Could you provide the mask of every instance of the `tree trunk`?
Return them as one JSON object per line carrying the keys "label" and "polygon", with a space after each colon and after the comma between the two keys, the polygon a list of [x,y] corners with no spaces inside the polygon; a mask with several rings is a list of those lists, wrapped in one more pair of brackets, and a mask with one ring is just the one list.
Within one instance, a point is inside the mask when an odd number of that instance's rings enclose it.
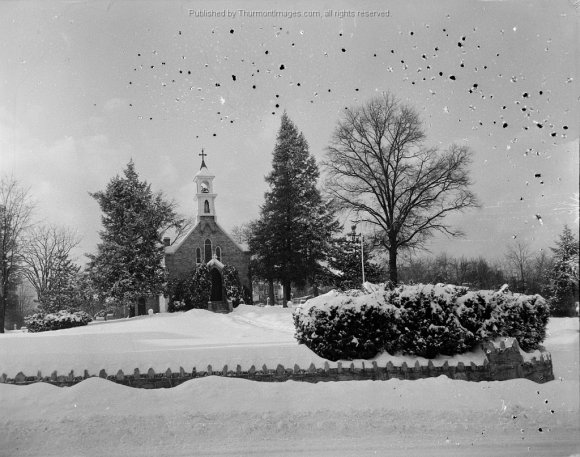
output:
{"label": "tree trunk", "polygon": [[274,283],[273,279],[269,279],[268,282],[268,296],[270,304],[273,305],[275,304],[274,291]]}
{"label": "tree trunk", "polygon": [[0,334],[4,333],[5,319],[6,304],[5,295],[2,290],[0,298]]}
{"label": "tree trunk", "polygon": [[389,250],[389,280],[393,282],[395,285],[398,284],[397,257],[397,252],[396,248],[390,247]]}
{"label": "tree trunk", "polygon": [[290,281],[284,281],[283,284],[283,307],[285,308],[287,307],[287,303],[290,299],[291,295],[291,285]]}

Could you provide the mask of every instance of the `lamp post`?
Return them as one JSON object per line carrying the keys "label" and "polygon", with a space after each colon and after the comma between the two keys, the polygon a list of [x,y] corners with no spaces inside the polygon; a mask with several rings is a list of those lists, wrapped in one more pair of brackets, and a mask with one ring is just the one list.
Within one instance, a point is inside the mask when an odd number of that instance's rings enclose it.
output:
{"label": "lamp post", "polygon": [[356,222],[358,221],[353,221],[353,225],[351,227],[351,235],[353,243],[356,242],[356,238],[360,236],[360,240],[361,260],[362,280],[362,284],[366,283],[365,282],[364,256],[364,237],[362,233],[358,234],[356,232]]}

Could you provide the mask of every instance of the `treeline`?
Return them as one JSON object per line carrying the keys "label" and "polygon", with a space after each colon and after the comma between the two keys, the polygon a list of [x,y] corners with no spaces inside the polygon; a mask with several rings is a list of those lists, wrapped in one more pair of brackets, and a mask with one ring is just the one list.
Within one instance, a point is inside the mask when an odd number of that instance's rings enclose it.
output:
{"label": "treeline", "polygon": [[515,271],[506,259],[491,261],[481,257],[455,257],[446,253],[431,257],[414,257],[403,260],[400,270],[400,275],[402,283],[444,283],[462,285],[475,289],[497,289],[507,283],[511,291],[529,294],[547,294],[550,282],[548,275],[554,260],[543,252],[528,260],[524,267],[524,281]]}

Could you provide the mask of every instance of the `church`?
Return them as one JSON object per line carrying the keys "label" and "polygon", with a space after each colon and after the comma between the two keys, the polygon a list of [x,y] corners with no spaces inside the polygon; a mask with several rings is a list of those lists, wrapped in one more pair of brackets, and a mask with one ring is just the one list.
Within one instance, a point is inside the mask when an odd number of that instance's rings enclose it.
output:
{"label": "church", "polygon": [[[209,268],[212,285],[211,296],[208,309],[215,312],[228,312],[232,309],[226,298],[223,277],[223,268],[227,265],[233,266],[237,269],[241,284],[251,291],[251,282],[249,274],[250,253],[235,242],[232,238],[217,222],[215,201],[217,197],[213,183],[215,176],[208,168],[205,162],[206,153],[202,150],[201,156],[202,160],[200,169],[195,176],[197,213],[195,226],[177,243],[170,245],[170,239],[164,239],[165,249],[165,266],[170,278],[175,278],[190,271],[197,265],[203,263]],[[159,312],[167,312],[168,302],[168,297],[159,297]]]}

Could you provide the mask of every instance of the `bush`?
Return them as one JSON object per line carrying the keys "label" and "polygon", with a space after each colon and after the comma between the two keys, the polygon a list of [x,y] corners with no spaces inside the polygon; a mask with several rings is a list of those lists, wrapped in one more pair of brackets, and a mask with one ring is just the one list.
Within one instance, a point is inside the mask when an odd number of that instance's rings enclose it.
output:
{"label": "bush", "polygon": [[547,323],[549,316],[549,307],[544,299],[538,295],[530,296],[512,293],[507,290],[468,292],[468,288],[449,285],[418,285],[382,289],[366,294],[360,291],[350,291],[343,293],[333,291],[308,301],[297,308],[294,314],[297,342],[305,344],[317,354],[330,360],[364,358],[371,358],[383,351],[432,358],[439,354],[452,355],[463,353],[473,349],[478,343],[504,336],[515,337],[524,351],[537,349],[545,337]]}
{"label": "bush", "polygon": [[62,310],[55,313],[44,314],[38,313],[24,319],[29,332],[39,332],[63,329],[87,325],[92,319],[90,315],[82,311],[78,311],[73,313],[65,310]]}
{"label": "bush", "polygon": [[332,291],[324,295],[314,298],[299,306],[293,315],[296,332],[296,337],[299,343],[305,344],[317,354],[331,360],[361,358],[371,358],[399,337],[398,329],[394,325],[396,308],[388,306],[381,306],[380,295],[371,294],[372,300],[367,300],[365,295],[356,291],[349,291],[343,294],[336,291]]}
{"label": "bush", "polygon": [[223,275],[224,287],[226,291],[227,299],[231,301],[234,308],[238,306],[243,298],[242,291],[242,287],[240,281],[238,272],[235,267],[230,265],[226,265],[223,269],[222,273]]}
{"label": "bush", "polygon": [[194,270],[169,281],[169,290],[170,302],[168,308],[168,312],[185,311],[194,309],[206,309],[211,295],[211,281],[209,275],[209,270],[205,264],[200,264]]}

